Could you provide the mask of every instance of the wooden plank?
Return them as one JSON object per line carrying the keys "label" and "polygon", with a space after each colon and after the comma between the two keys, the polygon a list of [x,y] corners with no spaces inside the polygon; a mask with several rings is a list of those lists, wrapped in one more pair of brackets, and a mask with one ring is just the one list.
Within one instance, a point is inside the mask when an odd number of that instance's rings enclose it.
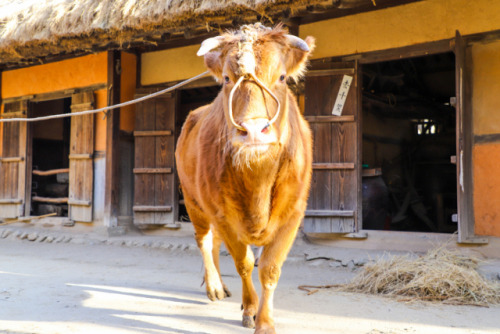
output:
{"label": "wooden plank", "polygon": [[[134,206],[155,206],[154,197],[155,195],[154,174],[134,174]],[[135,151],[134,168],[155,168],[155,137],[143,136],[135,137]],[[155,131],[156,104],[154,100],[148,100],[136,105],[136,114],[135,131]],[[155,223],[153,214],[149,213],[134,212],[134,225],[150,225]]]}
{"label": "wooden plank", "polygon": [[170,130],[160,130],[156,131],[134,131],[134,133],[133,133],[135,137],[140,136],[168,136],[172,135],[172,131]]}
{"label": "wooden plank", "polygon": [[[69,161],[69,194],[68,198],[69,210],[69,218],[74,221],[91,222],[92,218],[93,178],[94,129],[94,115],[85,115],[71,118],[70,148]],[[94,101],[94,96],[93,92],[88,91],[72,95],[72,112],[76,112],[82,109],[86,110],[93,107]]]}
{"label": "wooden plank", "polygon": [[350,210],[306,210],[305,216],[308,217],[354,217],[354,211]]}
{"label": "wooden plank", "polygon": [[[93,157],[93,153],[82,153],[78,154],[74,153],[75,154],[70,154],[69,157],[70,160],[90,159],[94,158]],[[83,129],[76,130],[80,132],[83,131],[81,130]],[[76,141],[76,138],[75,139]]]}
{"label": "wooden plank", "polygon": [[472,96],[472,86],[470,52],[465,41],[457,29],[455,40],[455,55],[456,67],[455,71],[456,77],[456,137],[457,198],[458,220],[458,243],[484,243],[484,238],[476,238],[474,228],[474,207],[473,202],[472,149],[473,131],[472,108],[471,104]]}
{"label": "wooden plank", "polygon": [[172,173],[172,168],[134,168],[133,171],[134,174],[168,174]]}
{"label": "wooden plank", "polygon": [[305,218],[304,225],[303,229],[304,233],[322,233],[331,234],[329,233],[344,234],[351,233],[356,228],[355,223],[355,219],[350,217],[323,217],[319,218]]}
{"label": "wooden plank", "polygon": [[445,39],[440,41],[428,42],[402,47],[369,52],[361,54],[357,54],[343,57],[343,61],[357,61],[361,64],[366,64],[398,60],[405,58],[409,58],[425,56],[436,54],[445,53],[451,51],[450,43],[451,39]]}
{"label": "wooden plank", "polygon": [[81,206],[86,206],[90,207],[92,205],[92,201],[88,200],[89,201],[84,200],[80,200],[68,199],[67,203],[70,205]]}
{"label": "wooden plank", "polygon": [[4,119],[13,118],[22,118],[26,116],[26,112],[20,111],[16,112],[12,112],[1,114],[0,113],[0,118],[6,118]]}
{"label": "wooden plank", "polygon": [[356,121],[354,115],[340,116],[330,115],[332,116],[305,116],[305,119],[310,123],[323,123],[342,122],[352,122]]}
{"label": "wooden plank", "polygon": [[[156,99],[156,131],[166,131],[175,128],[176,97],[175,93],[166,98]],[[175,141],[174,136],[157,136],[155,139],[155,167],[173,170],[174,165]],[[174,206],[174,193],[175,189],[174,182],[175,176],[172,172],[168,174],[155,174],[155,206]],[[172,210],[168,212],[157,212],[154,214],[155,218],[155,224],[169,224],[174,223],[175,219]]]}
{"label": "wooden plank", "polygon": [[352,163],[313,163],[313,169],[316,170],[329,170],[348,169],[354,169],[356,164]]}
{"label": "wooden plank", "polygon": [[133,211],[138,212],[171,212],[172,210],[172,206],[133,206]]}
{"label": "wooden plank", "polygon": [[69,168],[63,168],[59,169],[56,169],[44,171],[37,170],[33,170],[32,173],[34,175],[44,176],[55,175],[61,173],[69,173]]}
{"label": "wooden plank", "polygon": [[[120,171],[120,135],[120,109],[114,109],[107,112],[106,123],[106,153],[105,176],[105,193],[104,214],[105,226],[114,227],[118,225],[119,205],[120,181],[119,177]],[[108,105],[115,105],[121,102],[121,51],[118,50],[108,51],[107,65],[108,99]]]}
{"label": "wooden plank", "polygon": [[33,196],[31,201],[40,202],[52,203],[61,204],[68,203],[68,198],[66,197],[57,198],[47,197],[37,196]]}
{"label": "wooden plank", "polygon": [[0,199],[0,204],[20,204],[24,201],[22,199],[18,199],[2,198],[4,199]]}
{"label": "wooden plank", "polygon": [[306,74],[307,77],[325,76],[338,75],[345,75],[343,74],[353,75],[354,73],[354,69],[352,68],[338,68],[334,69],[330,69],[314,70],[309,70]]}
{"label": "wooden plank", "polygon": [[5,163],[11,163],[11,162],[15,163],[19,162],[24,161],[24,157],[20,156],[22,157],[6,157],[0,158],[0,162]]}
{"label": "wooden plank", "polygon": [[[0,162],[0,174],[2,186],[0,186],[0,199],[8,201],[0,206],[0,217],[7,218],[14,218],[23,215],[26,192],[26,165],[25,161],[26,155],[27,133],[27,127],[26,123],[15,122],[3,124],[2,145],[2,156]],[[28,104],[26,100],[22,100],[11,103],[4,104],[4,113],[17,114],[21,117],[26,117],[28,108]]]}

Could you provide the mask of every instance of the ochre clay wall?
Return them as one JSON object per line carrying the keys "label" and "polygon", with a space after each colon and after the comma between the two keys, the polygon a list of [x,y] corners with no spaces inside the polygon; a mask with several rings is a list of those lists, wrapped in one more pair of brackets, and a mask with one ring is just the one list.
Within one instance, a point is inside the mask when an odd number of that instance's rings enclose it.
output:
{"label": "ochre clay wall", "polygon": [[[107,83],[107,52],[85,56],[46,64],[2,72],[1,96],[3,99],[22,96],[55,92],[73,88],[84,87]],[[105,121],[101,113],[95,115],[96,128],[95,141],[95,150],[105,151],[106,133]],[[96,92],[96,108],[107,106],[107,91],[103,90]]]}
{"label": "ochre clay wall", "polygon": [[476,44],[472,45],[473,76],[472,80],[473,88],[472,97],[473,119],[473,126],[475,138],[493,137],[498,139],[475,144],[473,150],[474,203],[475,215],[475,225],[476,233],[480,235],[487,235],[500,236],[500,128],[500,40],[485,44]]}
{"label": "ochre clay wall", "polygon": [[142,54],[141,61],[141,76],[140,80],[142,85],[151,85],[160,83],[176,81],[186,79],[206,71],[204,64],[203,58],[195,55],[201,45],[192,45],[190,46],[152,52]]}
{"label": "ochre clay wall", "polygon": [[464,35],[500,29],[500,2],[488,0],[469,1],[465,0],[426,0],[400,6],[308,24],[300,26],[300,37],[311,35],[317,38],[317,47],[312,58],[320,58],[345,55],[394,48],[440,40],[454,37],[457,29]]}

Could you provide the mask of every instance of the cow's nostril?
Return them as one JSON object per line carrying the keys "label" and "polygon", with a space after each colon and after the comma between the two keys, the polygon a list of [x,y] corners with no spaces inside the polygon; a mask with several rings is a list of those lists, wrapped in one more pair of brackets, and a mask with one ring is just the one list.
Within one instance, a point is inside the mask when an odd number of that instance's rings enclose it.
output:
{"label": "cow's nostril", "polygon": [[265,134],[265,133],[269,132],[270,125],[268,122],[265,127],[260,131]]}

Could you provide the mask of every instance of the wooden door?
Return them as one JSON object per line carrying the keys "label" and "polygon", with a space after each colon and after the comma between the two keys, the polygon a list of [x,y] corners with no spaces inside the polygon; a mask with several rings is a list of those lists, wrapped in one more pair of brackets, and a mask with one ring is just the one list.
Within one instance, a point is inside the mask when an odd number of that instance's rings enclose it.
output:
{"label": "wooden door", "polygon": [[136,118],[134,135],[135,141],[134,184],[134,225],[145,228],[149,225],[166,225],[175,224],[176,214],[176,207],[175,203],[177,194],[174,169],[175,165],[175,113],[177,100],[175,94],[166,94],[159,97],[137,104],[136,111]]}
{"label": "wooden door", "polygon": [[[69,210],[69,218],[75,221],[88,222],[92,222],[93,184],[93,165],[94,143],[94,114],[71,117],[70,147],[69,162],[69,196],[68,200]],[[72,95],[71,108],[71,112],[75,112],[94,109],[94,93],[90,91]]]}
{"label": "wooden door", "polygon": [[472,134],[471,85],[471,76],[470,62],[467,58],[467,47],[466,43],[458,31],[456,31],[455,46],[456,76],[456,133],[457,139],[456,144],[457,192],[458,243],[488,243],[487,239],[475,237],[474,228],[473,200],[472,195]]}
{"label": "wooden door", "polygon": [[[26,156],[27,126],[25,122],[10,122],[8,123],[3,123],[2,146],[2,154],[0,158],[0,218],[15,218],[23,215],[24,211],[26,192],[25,186],[26,178]],[[4,111],[3,118],[25,118],[27,113],[28,100],[15,102],[4,104]]]}
{"label": "wooden door", "polygon": [[305,81],[305,117],[309,122],[314,136],[313,161],[313,174],[310,195],[304,223],[304,233],[351,233],[358,231],[361,217],[360,144],[359,96],[360,86],[356,63],[339,63],[326,70],[311,71]]}

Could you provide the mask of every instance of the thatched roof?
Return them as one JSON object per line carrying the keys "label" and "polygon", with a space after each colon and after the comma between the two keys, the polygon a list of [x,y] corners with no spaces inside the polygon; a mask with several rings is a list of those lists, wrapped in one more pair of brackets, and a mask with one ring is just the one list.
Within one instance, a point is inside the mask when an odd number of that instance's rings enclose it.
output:
{"label": "thatched roof", "polygon": [[6,67],[46,61],[46,57],[57,55],[91,52],[114,48],[127,48],[133,46],[160,43],[178,36],[188,37],[237,24],[265,18],[273,20],[293,17],[297,13],[334,9],[339,10],[344,7],[374,6],[376,0],[235,0],[231,1],[219,0],[12,0],[0,2],[0,66]]}

